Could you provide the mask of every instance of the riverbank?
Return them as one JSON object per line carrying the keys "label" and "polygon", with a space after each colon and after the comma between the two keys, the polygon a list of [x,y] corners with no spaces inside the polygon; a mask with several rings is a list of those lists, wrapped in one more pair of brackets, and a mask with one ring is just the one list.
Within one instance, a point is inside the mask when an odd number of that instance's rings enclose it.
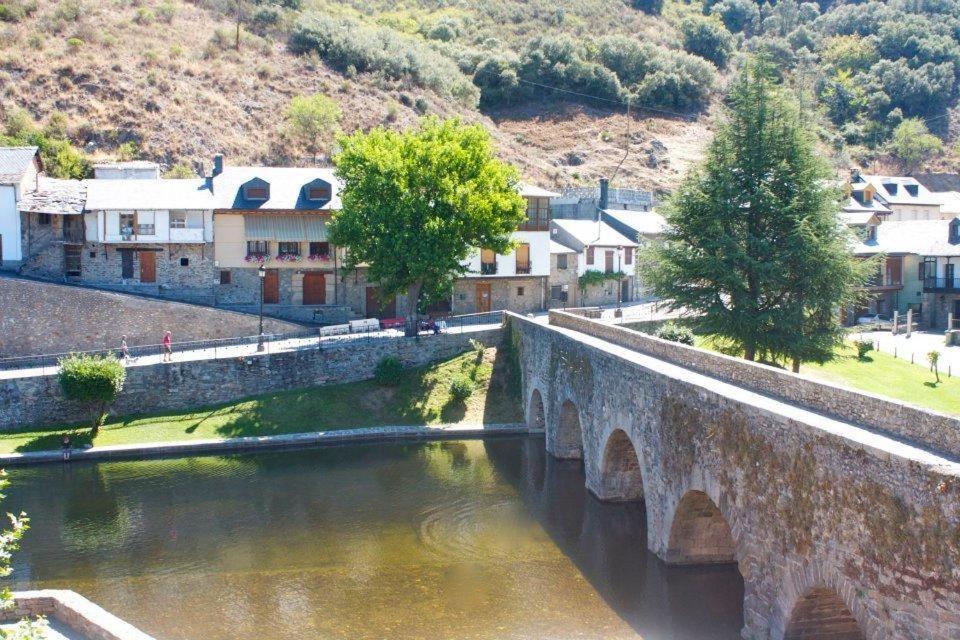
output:
{"label": "riverbank", "polygon": [[[221,441],[233,438],[252,438],[389,426],[506,424],[522,422],[522,412],[509,379],[508,365],[496,348],[487,348],[479,360],[475,350],[433,364],[406,370],[397,386],[382,386],[371,380],[293,390],[255,396],[238,401],[194,410],[109,420],[92,441],[87,427],[75,424],[43,429],[26,429],[0,433],[0,453],[24,453],[59,450],[64,434],[69,434],[75,449],[167,444],[194,440]],[[465,375],[473,384],[473,393],[463,401],[455,400],[450,391],[451,381]]]}

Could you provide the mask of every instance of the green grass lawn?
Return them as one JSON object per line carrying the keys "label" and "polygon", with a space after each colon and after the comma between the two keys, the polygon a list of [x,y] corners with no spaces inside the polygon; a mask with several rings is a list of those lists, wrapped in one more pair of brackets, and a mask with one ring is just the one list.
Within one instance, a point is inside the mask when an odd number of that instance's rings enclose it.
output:
{"label": "green grass lawn", "polygon": [[[854,345],[848,344],[838,351],[835,358],[824,365],[806,364],[801,367],[801,375],[885,396],[945,413],[960,415],[960,378],[949,378],[942,370],[939,384],[927,366],[895,358],[889,354],[875,351],[869,352],[864,359],[858,359]],[[709,350],[722,351],[713,336],[696,335],[696,346]]]}
{"label": "green grass lawn", "polygon": [[[498,357],[497,349],[489,348],[480,362],[473,351],[433,365],[408,370],[399,386],[387,387],[368,381],[273,393],[226,404],[185,412],[108,420],[93,444],[107,445],[280,434],[389,425],[456,423],[505,423],[522,421],[522,411],[510,378],[506,357]],[[75,447],[90,444],[89,429],[74,425],[57,428],[0,432],[0,453],[18,452],[60,448],[64,433],[70,433]],[[451,380],[462,371],[476,383],[474,393],[463,402],[453,400],[449,390]]]}

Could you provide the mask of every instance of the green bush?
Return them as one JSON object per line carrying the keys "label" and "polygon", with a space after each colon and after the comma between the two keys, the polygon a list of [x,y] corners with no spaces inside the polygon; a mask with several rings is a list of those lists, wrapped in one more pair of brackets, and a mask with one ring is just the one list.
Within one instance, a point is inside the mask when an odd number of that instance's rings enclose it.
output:
{"label": "green bush", "polygon": [[450,388],[450,392],[451,396],[455,401],[462,402],[472,395],[474,388],[474,384],[467,375],[459,374],[451,381]]}
{"label": "green bush", "polygon": [[91,434],[94,438],[106,418],[108,405],[114,401],[122,389],[125,381],[126,371],[122,364],[114,355],[102,356],[79,354],[72,354],[59,360],[58,382],[64,396],[68,399],[88,406],[91,417]]}
{"label": "green bush", "polygon": [[869,352],[873,351],[874,347],[872,340],[856,340],[855,344],[858,359],[863,360]]}
{"label": "green bush", "polygon": [[656,329],[654,335],[659,338],[691,346],[694,346],[694,335],[690,329],[672,322],[667,322]]}
{"label": "green bush", "polygon": [[399,385],[402,379],[404,370],[402,362],[397,357],[388,356],[380,360],[376,366],[374,374],[374,378],[377,383],[382,386],[395,386]]}
{"label": "green bush", "polygon": [[11,1],[0,2],[0,22],[9,22],[14,23],[21,22],[26,16],[26,12],[24,8],[19,2]]}
{"label": "green bush", "polygon": [[710,61],[722,68],[726,66],[733,50],[733,38],[730,32],[716,19],[700,17],[684,19],[681,28],[684,49],[688,52]]}
{"label": "green bush", "polygon": [[153,23],[155,19],[155,15],[152,10],[146,7],[139,7],[135,13],[134,20],[137,24],[144,25],[149,25]]}

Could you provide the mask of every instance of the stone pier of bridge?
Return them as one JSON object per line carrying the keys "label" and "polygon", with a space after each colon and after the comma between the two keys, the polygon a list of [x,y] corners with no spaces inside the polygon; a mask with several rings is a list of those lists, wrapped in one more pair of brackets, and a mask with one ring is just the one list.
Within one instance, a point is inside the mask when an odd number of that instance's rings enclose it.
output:
{"label": "stone pier of bridge", "polygon": [[526,419],[531,426],[545,428],[547,453],[559,458],[582,459],[587,487],[599,500],[645,502],[647,545],[665,564],[736,563],[745,585],[743,637],[758,640],[800,640],[960,639],[960,420],[879,397],[801,378],[788,372],[680,345],[566,312],[553,311],[547,323],[509,313],[505,339],[512,340],[521,373]]}

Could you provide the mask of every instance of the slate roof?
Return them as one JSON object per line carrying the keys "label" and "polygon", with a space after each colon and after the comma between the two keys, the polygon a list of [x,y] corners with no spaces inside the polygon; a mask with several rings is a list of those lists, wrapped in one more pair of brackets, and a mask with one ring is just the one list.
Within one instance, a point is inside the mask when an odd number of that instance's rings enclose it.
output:
{"label": "slate roof", "polygon": [[618,232],[606,223],[592,220],[568,219],[554,219],[550,223],[561,229],[585,246],[614,246],[637,247],[637,243]]}
{"label": "slate roof", "polygon": [[550,191],[530,184],[523,183],[519,185],[520,195],[526,197],[542,197],[551,198],[560,197],[559,193]]}
{"label": "slate roof", "polygon": [[0,147],[0,184],[9,185],[18,184],[33,161],[38,151],[38,147],[33,146],[31,147]]}
{"label": "slate roof", "polygon": [[86,200],[86,185],[84,181],[68,179],[57,179],[41,175],[38,179],[38,189],[24,194],[19,204],[19,211],[30,213],[42,213],[60,215],[79,215],[83,213]]}
{"label": "slate roof", "polygon": [[953,220],[915,220],[911,221],[886,221],[877,226],[876,240],[857,243],[854,249],[855,255],[874,255],[880,253],[891,255],[915,254],[922,256],[960,256],[960,244],[950,244],[949,239],[949,226]]}
{"label": "slate roof", "polygon": [[[879,215],[885,215],[892,212],[882,201],[880,197],[874,197],[867,204],[855,195],[851,195],[843,208],[843,212],[868,212],[875,213]],[[854,191],[854,194],[858,193],[862,193],[862,189]]]}
{"label": "slate roof", "polygon": [[[892,204],[936,205],[937,203],[931,196],[931,192],[913,177],[897,176],[887,176],[867,174],[859,174],[859,181],[851,183],[855,189],[866,183],[870,183],[885,203]],[[912,195],[906,187],[915,187],[917,195]],[[896,186],[895,192],[892,185]]]}
{"label": "slate roof", "polygon": [[213,209],[216,202],[202,179],[159,179],[153,180],[139,179],[92,179],[84,181],[87,191],[86,209],[91,211],[102,210],[199,210]]}
{"label": "slate roof", "polygon": [[664,217],[657,213],[650,211],[638,211],[619,209],[607,209],[602,212],[640,235],[659,235],[663,234],[667,227],[667,223]]}
{"label": "slate roof", "polygon": [[[257,210],[338,210],[342,208],[340,197],[340,181],[335,177],[333,168],[259,167],[234,167],[226,166],[221,173],[213,178],[213,194],[216,209]],[[331,200],[316,202],[308,200],[304,194],[304,186],[318,178],[331,185]],[[258,178],[269,184],[269,198],[265,201],[252,201],[244,198],[241,187],[248,182]]]}
{"label": "slate roof", "polygon": [[846,209],[840,213],[840,219],[845,225],[852,226],[862,226],[867,224],[877,214],[869,210],[861,210],[847,211]]}
{"label": "slate roof", "polygon": [[960,215],[960,192],[956,191],[947,191],[943,192],[932,192],[931,195],[941,206],[941,215],[957,216]]}

